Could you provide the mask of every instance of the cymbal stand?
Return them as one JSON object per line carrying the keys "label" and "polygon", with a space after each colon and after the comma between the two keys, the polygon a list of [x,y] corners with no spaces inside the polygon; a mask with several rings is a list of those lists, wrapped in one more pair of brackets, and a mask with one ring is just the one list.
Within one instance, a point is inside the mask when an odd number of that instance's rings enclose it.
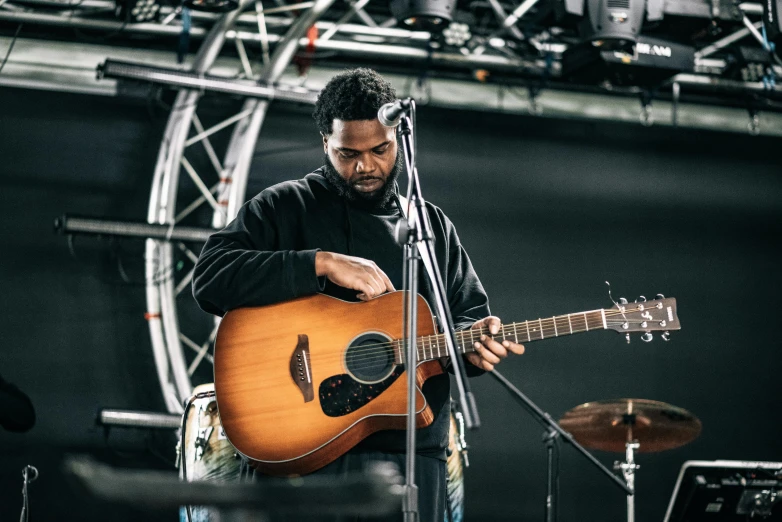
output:
{"label": "cymbal stand", "polygon": [[[640,444],[635,440],[628,440],[625,445],[626,447],[626,462],[615,461],[614,466],[614,470],[620,470],[626,482],[627,486],[631,491],[627,496],[627,522],[634,522],[635,518],[634,499],[634,493],[635,489],[634,485],[635,471],[641,467],[634,462],[634,452],[639,448]],[[633,432],[630,430],[630,438]]]}
{"label": "cymbal stand", "polygon": [[553,448],[555,441],[559,438],[573,447],[604,474],[608,479],[621,489],[631,498],[634,491],[624,482],[607,468],[573,438],[571,434],[563,429],[551,416],[540,408],[530,399],[495,369],[487,372],[494,377],[546,430],[543,440],[547,448],[548,474],[547,479],[547,493],[544,516],[545,522],[552,522],[557,511],[556,506],[557,499],[555,493],[553,466]]}

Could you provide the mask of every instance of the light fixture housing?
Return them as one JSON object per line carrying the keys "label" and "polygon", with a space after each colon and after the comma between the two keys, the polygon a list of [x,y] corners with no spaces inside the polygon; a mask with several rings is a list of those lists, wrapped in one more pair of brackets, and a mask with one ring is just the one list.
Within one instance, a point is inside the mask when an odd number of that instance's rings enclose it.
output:
{"label": "light fixture housing", "polygon": [[392,14],[401,25],[411,28],[433,32],[440,32],[444,30],[452,20],[456,5],[456,0],[390,0],[390,9]]}
{"label": "light fixture housing", "polygon": [[586,15],[579,26],[580,32],[586,41],[590,41],[595,47],[599,47],[601,51],[616,51],[631,52],[638,39],[644,19],[646,8],[646,0],[586,0]]}
{"label": "light fixture housing", "polygon": [[184,5],[193,10],[217,13],[223,13],[232,11],[238,8],[238,0],[184,0]]}
{"label": "light fixture housing", "polygon": [[116,7],[116,15],[121,19],[129,23],[137,23],[156,22],[159,16],[161,6],[157,0],[117,0]]}

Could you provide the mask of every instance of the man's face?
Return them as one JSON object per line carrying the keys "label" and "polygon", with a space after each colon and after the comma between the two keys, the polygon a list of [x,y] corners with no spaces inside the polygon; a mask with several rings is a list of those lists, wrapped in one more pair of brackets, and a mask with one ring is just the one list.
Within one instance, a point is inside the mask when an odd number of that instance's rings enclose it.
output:
{"label": "man's face", "polygon": [[346,121],[335,119],[333,123],[333,131],[331,135],[323,137],[324,150],[328,159],[327,170],[332,166],[341,180],[334,180],[349,199],[371,203],[384,204],[391,193],[393,183],[398,175],[401,166],[397,161],[398,148],[394,128],[384,127],[377,119]]}

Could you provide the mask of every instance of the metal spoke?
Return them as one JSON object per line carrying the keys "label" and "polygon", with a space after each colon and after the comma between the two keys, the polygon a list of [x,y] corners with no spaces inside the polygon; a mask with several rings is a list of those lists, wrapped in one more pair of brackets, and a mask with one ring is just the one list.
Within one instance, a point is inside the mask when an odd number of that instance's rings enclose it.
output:
{"label": "metal spoke", "polygon": [[255,4],[256,12],[256,16],[260,38],[261,38],[261,46],[264,66],[268,64],[270,60],[268,35],[263,7],[261,0],[256,0]]}
{"label": "metal spoke", "polygon": [[196,357],[188,368],[188,374],[192,376],[195,371],[202,360],[206,358],[210,363],[214,364],[213,356],[207,352],[214,341],[216,336],[220,321],[216,319],[215,325],[208,339],[200,348]]}
{"label": "metal spoke", "polygon": [[167,25],[173,21],[182,11],[183,7],[180,5],[175,9],[161,21],[161,25]]}
{"label": "metal spoke", "polygon": [[[182,343],[192,349],[197,354],[193,361],[188,368],[187,371],[188,376],[192,377],[193,374],[202,360],[205,359],[213,364],[214,360],[212,356],[208,354],[208,350],[212,341],[212,335],[207,342],[200,346],[180,332],[179,334],[179,338]],[[215,331],[216,333],[216,326]]]}
{"label": "metal spoke", "polygon": [[[197,198],[189,205],[175,217],[174,222],[176,224],[186,217],[202,205],[207,199],[202,195]],[[214,194],[219,186],[219,182],[210,188],[210,192]]]}
{"label": "metal spoke", "polygon": [[750,22],[745,14],[743,17],[743,23],[750,32],[760,44],[767,52],[773,52],[769,45],[758,30],[757,27]]}
{"label": "metal spoke", "polygon": [[[696,52],[695,57],[696,61],[710,55],[719,50],[741,39],[750,34],[750,30],[745,27],[711,44]],[[752,25],[756,28],[762,27],[762,22],[758,22]]]}
{"label": "metal spoke", "polygon": [[194,253],[183,243],[179,242],[178,244],[178,248],[190,259],[193,264],[196,264],[198,260],[198,256]]}
{"label": "metal spoke", "polygon": [[378,25],[371,17],[366,11],[361,8],[357,8],[356,13],[367,26],[374,27],[378,27]]}
{"label": "metal spoke", "polygon": [[245,110],[209,128],[208,130],[202,131],[198,134],[190,138],[185,142],[185,146],[188,147],[197,142],[213,134],[250,115],[253,112],[250,110]]}
{"label": "metal spoke", "polygon": [[501,24],[501,28],[491,36],[500,36],[504,31],[508,30],[517,23],[517,21],[525,15],[539,0],[524,0]]}
{"label": "metal spoke", "polygon": [[[223,169],[221,164],[208,137],[205,135],[201,142],[218,176],[220,176]],[[193,113],[193,124],[199,134],[203,133],[204,129],[197,114]]]}
{"label": "metal spoke", "polygon": [[330,39],[339,29],[342,25],[346,23],[356,15],[358,10],[363,8],[370,0],[360,0],[352,4],[350,9],[330,28],[321,35],[318,39],[320,42]]}
{"label": "metal spoke", "polygon": [[253,78],[252,68],[247,55],[246,50],[242,41],[239,37],[234,40],[235,46],[241,62],[245,77],[249,79]]}
{"label": "metal spoke", "polygon": [[[490,5],[498,19],[501,23],[508,19],[508,16],[504,9],[499,2],[499,0],[488,0]],[[521,32],[515,25],[511,25],[508,29],[514,37],[520,40],[524,40],[524,36]]]}
{"label": "metal spoke", "polygon": [[215,211],[224,212],[224,209],[222,209],[210,192],[188,160],[183,156],[181,160],[183,166],[190,177]]}
{"label": "metal spoke", "polygon": [[192,280],[195,268],[192,268],[188,273],[180,282],[175,289],[175,296],[179,296],[185,288],[187,288]]}

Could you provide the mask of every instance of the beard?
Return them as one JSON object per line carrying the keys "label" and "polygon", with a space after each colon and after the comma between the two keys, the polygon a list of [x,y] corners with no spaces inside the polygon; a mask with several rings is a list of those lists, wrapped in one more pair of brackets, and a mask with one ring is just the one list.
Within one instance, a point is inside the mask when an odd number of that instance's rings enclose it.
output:
{"label": "beard", "polygon": [[366,210],[385,209],[391,201],[395,191],[396,182],[404,167],[403,153],[400,147],[393,167],[381,188],[369,193],[358,191],[353,184],[344,179],[334,166],[327,155],[325,155],[324,175],[326,178],[336,190],[338,194],[357,206]]}

